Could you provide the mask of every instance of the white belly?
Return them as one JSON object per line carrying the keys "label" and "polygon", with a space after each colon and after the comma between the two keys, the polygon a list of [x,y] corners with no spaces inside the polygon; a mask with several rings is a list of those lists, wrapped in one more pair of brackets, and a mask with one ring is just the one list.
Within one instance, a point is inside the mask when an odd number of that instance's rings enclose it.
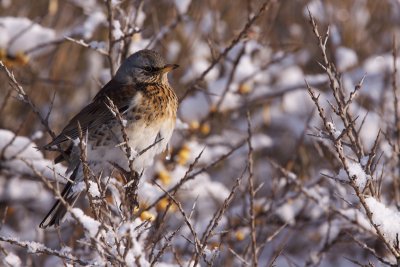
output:
{"label": "white belly", "polygon": [[[131,147],[134,160],[133,165],[134,171],[141,172],[152,164],[155,156],[164,151],[171,137],[175,123],[173,120],[165,120],[160,123],[146,126],[143,122],[137,122],[130,125],[126,128],[129,140],[129,146]],[[89,144],[87,153],[89,164],[95,173],[101,171],[105,171],[104,175],[109,175],[109,171],[111,166],[110,162],[114,162],[125,169],[129,171],[128,163],[128,159],[125,152],[125,145],[117,146],[121,141],[111,141],[111,143],[106,146],[93,146]],[[112,131],[118,134],[121,128],[117,127]]]}

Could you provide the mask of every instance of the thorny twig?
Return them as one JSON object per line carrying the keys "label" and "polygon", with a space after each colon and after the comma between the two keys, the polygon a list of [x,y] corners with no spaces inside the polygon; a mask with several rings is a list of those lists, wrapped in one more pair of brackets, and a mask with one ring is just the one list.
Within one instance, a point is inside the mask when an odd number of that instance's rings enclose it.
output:
{"label": "thorny twig", "polygon": [[[191,172],[191,167],[175,186],[168,190],[168,192],[174,194],[173,192],[175,192],[184,184],[188,181],[193,179],[198,175],[208,170],[226,159],[245,144],[245,141],[241,141],[228,152],[217,159],[212,163],[190,174],[188,173]],[[162,199],[168,195],[165,193],[161,196],[144,210],[148,210],[152,208]],[[193,165],[197,162],[202,153],[201,152],[194,162]]]}
{"label": "thorny twig", "polygon": [[180,99],[180,103],[184,99],[193,91],[197,88],[196,85],[205,78],[205,77],[221,60],[221,59],[225,58],[229,51],[241,41],[246,35],[251,27],[260,16],[265,13],[268,9],[272,1],[266,0],[261,6],[256,14],[250,19],[249,19],[240,32],[230,43],[211,63],[206,70],[204,70],[202,74],[194,81],[192,85],[185,93]]}
{"label": "thorny twig", "polygon": [[393,176],[393,186],[394,198],[397,204],[400,205],[400,195],[399,182],[400,168],[398,167],[400,160],[400,125],[399,102],[397,78],[398,73],[397,62],[398,59],[397,54],[397,42],[395,34],[393,37],[392,50],[393,63],[392,82],[393,99],[394,115],[394,133],[395,139],[394,150],[395,160],[394,167],[398,174]]}
{"label": "thorny twig", "polygon": [[5,72],[7,76],[11,86],[18,95],[18,98],[23,102],[29,105],[31,109],[37,116],[40,120],[42,124],[46,129],[49,134],[54,138],[55,138],[55,134],[50,128],[48,122],[48,118],[44,118],[40,112],[40,111],[32,101],[25,91],[22,87],[16,80],[13,73],[6,67],[2,61],[0,61],[0,68]]}
{"label": "thorny twig", "polygon": [[169,193],[169,192],[165,190],[156,182],[155,181],[155,185],[163,191],[175,204],[178,208],[181,214],[183,215],[184,219],[184,220],[190,231],[193,236],[194,239],[195,251],[197,255],[201,250],[201,243],[194,228],[194,227],[190,221],[190,216],[187,215],[182,206],[180,202],[176,200],[176,198]]}
{"label": "thorny twig", "polygon": [[80,258],[73,255],[69,253],[51,249],[39,243],[31,241],[21,241],[15,238],[0,236],[0,241],[6,242],[21,247],[25,248],[32,253],[37,253],[51,255],[56,256],[60,258],[65,259],[73,263],[77,263],[85,266],[90,265],[90,263],[80,259]]}
{"label": "thorny twig", "polygon": [[[318,110],[319,115],[327,131],[330,136],[335,150],[346,173],[349,178],[350,184],[365,211],[369,221],[374,228],[376,233],[398,262],[400,262],[400,253],[390,242],[385,236],[379,226],[374,221],[372,217],[372,213],[366,202],[363,192],[363,188],[359,188],[359,186],[356,182],[357,177],[353,177],[350,173],[349,167],[349,163],[344,151],[341,139],[335,138],[331,125],[326,116],[324,110],[319,103],[319,98],[311,87],[306,82],[307,88],[311,97],[311,98]],[[326,48],[327,36],[324,41],[320,35],[315,21],[310,11],[309,12],[310,21],[324,59],[324,69],[331,82],[330,87],[335,99],[337,105],[338,115],[346,127],[350,126],[353,130],[349,132],[348,136],[352,144],[357,148],[355,151],[360,161],[363,154],[363,150],[358,135],[352,135],[356,132],[349,122],[350,115],[347,110],[344,110],[343,103],[344,96],[340,94],[342,93],[337,75],[333,67],[333,65],[328,59],[326,52]]]}
{"label": "thorny twig", "polygon": [[229,195],[228,196],[224,201],[223,205],[215,212],[206,229],[203,234],[201,241],[202,246],[198,254],[196,254],[194,259],[195,265],[199,262],[199,258],[203,253],[209,239],[212,235],[214,230],[218,225],[219,222],[229,206],[232,201],[241,182],[247,169],[248,168],[245,168],[242,173],[236,180],[236,181],[231,190]]}
{"label": "thorny twig", "polygon": [[258,266],[257,247],[256,232],[255,217],[254,202],[256,191],[255,193],[254,187],[253,154],[253,148],[251,140],[252,138],[252,134],[250,114],[251,113],[247,112],[247,118],[248,136],[247,140],[248,146],[248,168],[249,172],[248,185],[248,190],[250,202],[249,210],[250,214],[250,221],[249,221],[251,233],[251,242],[252,262],[252,266]]}
{"label": "thorny twig", "polygon": [[113,77],[115,72],[115,68],[113,58],[113,50],[115,42],[114,41],[113,31],[114,25],[114,16],[113,5],[111,0],[107,0],[105,4],[106,4],[107,10],[108,31],[108,38],[109,44],[107,57],[109,62],[110,69],[110,73],[111,77]]}

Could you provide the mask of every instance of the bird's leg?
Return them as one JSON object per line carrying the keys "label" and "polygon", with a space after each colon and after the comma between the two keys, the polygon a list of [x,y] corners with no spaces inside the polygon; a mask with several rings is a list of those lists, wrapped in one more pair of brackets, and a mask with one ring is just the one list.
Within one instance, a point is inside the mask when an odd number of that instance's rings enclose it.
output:
{"label": "bird's leg", "polygon": [[135,208],[139,207],[138,196],[137,198],[138,185],[141,177],[143,173],[137,173],[139,172],[133,170],[129,171],[128,171],[123,168],[118,164],[114,162],[110,162],[110,163],[114,168],[118,170],[125,182],[124,189],[125,187],[125,197],[126,201],[128,204],[128,208],[131,213]]}
{"label": "bird's leg", "polygon": [[138,196],[137,191],[138,193],[138,186],[142,173],[140,174],[133,170],[125,173],[124,175],[127,182],[125,186],[125,197],[129,204],[129,210],[133,212],[134,209],[139,207]]}

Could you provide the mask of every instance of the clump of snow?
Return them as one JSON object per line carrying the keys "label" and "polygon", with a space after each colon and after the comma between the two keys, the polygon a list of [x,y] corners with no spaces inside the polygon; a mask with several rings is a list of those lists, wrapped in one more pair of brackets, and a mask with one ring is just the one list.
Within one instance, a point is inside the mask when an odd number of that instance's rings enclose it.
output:
{"label": "clump of snow", "polygon": [[340,71],[344,71],[354,66],[358,63],[358,59],[357,55],[354,50],[344,47],[338,47],[336,50],[336,65],[338,70]]}
{"label": "clump of snow", "polygon": [[209,110],[209,104],[206,97],[203,92],[199,92],[187,98],[180,105],[179,112],[181,115],[180,117],[185,121],[189,122],[195,120],[200,120],[206,116],[208,114]]}
{"label": "clump of snow", "polygon": [[113,22],[113,26],[112,33],[114,40],[117,40],[123,37],[124,35],[123,31],[122,33],[121,25],[119,21],[120,20],[114,20]]}
{"label": "clump of snow", "polygon": [[88,233],[90,237],[95,237],[99,231],[100,223],[92,218],[84,214],[84,213],[81,209],[77,208],[73,208],[71,211],[78,219],[80,223],[81,223],[83,227]]}
{"label": "clump of snow", "polygon": [[[43,27],[32,21],[27,18],[17,17],[0,17],[0,48],[6,49],[7,53],[11,55],[16,55],[17,53],[27,51],[32,48],[36,47],[41,44],[47,43],[54,40],[56,37],[56,32],[52,29]],[[32,55],[38,55],[45,51],[44,49],[40,49],[32,53]]]}
{"label": "clump of snow", "polygon": [[350,111],[357,115],[363,119],[356,123],[360,126],[362,122],[362,127],[360,133],[361,140],[367,150],[371,149],[375,141],[376,137],[382,126],[382,119],[381,115],[376,112],[369,110],[369,111],[361,107],[356,107],[356,105],[350,106]]}
{"label": "clump of snow", "polygon": [[179,12],[180,13],[182,14],[186,13],[192,1],[193,0],[174,0],[175,5]]}
{"label": "clump of snow", "polygon": [[400,230],[399,226],[400,224],[400,213],[396,210],[388,207],[373,197],[366,197],[365,200],[372,214],[373,223],[377,225],[379,229],[383,232],[384,236],[390,240],[394,244],[396,244]]}
{"label": "clump of snow", "polygon": [[93,41],[92,40],[89,44],[89,47],[93,49],[105,49],[106,47],[106,46],[105,42]]}
{"label": "clump of snow", "polygon": [[11,266],[16,267],[22,266],[21,265],[21,260],[18,256],[11,252],[9,252],[7,256],[4,259],[5,262]]}
{"label": "clump of snow", "polygon": [[71,247],[67,246],[64,245],[60,250],[60,253],[62,253],[66,255],[71,254],[73,251]]}
{"label": "clump of snow", "polygon": [[33,134],[32,134],[31,138],[32,140],[36,140],[42,138],[44,134],[43,135],[43,131],[37,131]]}
{"label": "clump of snow", "polygon": [[270,147],[273,145],[273,141],[272,138],[265,134],[259,133],[254,135],[253,135],[251,139],[252,146],[253,146],[255,150],[261,149],[265,148]]}
{"label": "clump of snow", "polygon": [[81,182],[74,183],[74,185],[72,187],[72,191],[76,193],[81,192],[85,190],[86,190],[86,185],[84,181],[79,181]]}
{"label": "clump of snow", "polygon": [[[191,68],[187,68],[184,74],[181,79],[181,83],[186,83],[191,81],[200,75],[209,67],[210,63],[210,52],[208,44],[205,42],[198,41],[195,49],[191,51],[192,53],[192,61]],[[216,79],[218,75],[218,69],[214,68],[209,71],[205,78],[206,81],[212,81]],[[189,35],[193,29],[187,29]]]}
{"label": "clump of snow", "polygon": [[14,177],[11,179],[4,180],[0,179],[0,201],[12,201],[37,200],[42,197],[41,193],[43,189],[42,185],[36,181],[32,181],[19,178],[21,177]]}
{"label": "clump of snow", "polygon": [[283,103],[282,103],[284,111],[288,113],[289,114],[296,116],[309,116],[312,110],[312,101],[308,94],[308,92],[304,89],[298,89],[300,90],[295,90],[284,94],[283,99]]}
{"label": "clump of snow", "polygon": [[93,35],[98,26],[106,21],[106,17],[104,13],[100,11],[95,11],[91,13],[90,13],[85,22],[81,25],[73,29],[71,33],[73,35],[77,35],[81,36],[85,39],[90,39]]}
{"label": "clump of snow", "polygon": [[28,249],[27,250],[28,253],[37,253],[37,252],[45,250],[46,247],[42,244],[37,242],[31,241],[27,241],[25,242],[24,242],[27,246]]}
{"label": "clump of snow", "polygon": [[356,180],[354,180],[357,186],[362,190],[365,188],[367,182],[371,177],[366,175],[366,174],[362,167],[359,163],[352,163],[354,164],[349,164],[349,170],[350,178],[354,179]]}
{"label": "clump of snow", "polygon": [[315,19],[319,21],[320,22],[325,22],[327,19],[328,18],[326,10],[324,7],[324,5],[321,1],[317,0],[311,0],[303,10],[303,14],[307,19],[309,16],[309,11],[315,18]]}
{"label": "clump of snow", "polygon": [[348,165],[349,177],[344,169],[341,169],[339,173],[337,178],[344,181],[348,181],[350,177],[350,179],[354,180],[355,183],[360,190],[364,189],[370,176],[367,176],[360,163],[356,162],[349,162]]}
{"label": "clump of snow", "polygon": [[332,134],[334,138],[338,138],[340,136],[341,132],[337,130],[335,124],[332,122],[328,122],[327,124],[327,128],[329,129],[327,129],[331,134],[332,132]]}
{"label": "clump of snow", "polygon": [[296,217],[303,208],[304,204],[304,200],[299,198],[297,198],[293,200],[289,199],[287,202],[280,206],[276,209],[276,214],[286,223],[290,225],[294,225],[296,221],[295,219]]}
{"label": "clump of snow", "polygon": [[0,129],[0,153],[3,153],[2,167],[7,169],[12,170],[16,173],[24,174],[34,176],[35,174],[34,169],[48,179],[56,179],[64,182],[64,179],[58,174],[65,173],[65,168],[61,165],[55,165],[50,161],[43,158],[43,154],[38,150],[35,144],[28,137],[17,136],[12,132],[8,130]]}
{"label": "clump of snow", "polygon": [[99,188],[97,183],[93,182],[94,181],[89,181],[89,190],[88,190],[91,196],[95,197],[99,197],[101,196]]}
{"label": "clump of snow", "polygon": [[171,41],[168,45],[168,51],[167,58],[169,62],[175,61],[178,57],[180,50],[181,52],[181,48],[182,48],[180,43],[176,41]]}
{"label": "clump of snow", "polygon": [[282,85],[287,86],[299,84],[299,83],[304,84],[304,76],[303,72],[301,68],[297,66],[293,66],[286,68],[280,72],[278,83],[282,86]]}
{"label": "clump of snow", "polygon": [[382,55],[372,56],[371,57],[364,61],[364,68],[368,75],[369,76],[376,74],[381,74],[392,70],[393,60],[393,58],[391,54],[386,54]]}
{"label": "clump of snow", "polygon": [[342,37],[341,37],[339,29],[337,25],[335,24],[334,24],[330,26],[329,32],[329,36],[332,43],[333,44],[336,46],[339,46],[342,42]]}
{"label": "clump of snow", "polygon": [[[116,253],[125,255],[124,259],[127,266],[150,266],[150,263],[146,260],[145,245],[144,245],[147,235],[146,227],[138,217],[134,221],[121,224],[116,230],[116,232],[110,230],[105,233],[105,238],[109,246],[112,246],[112,250]],[[127,252],[125,247],[119,244],[115,244],[120,240],[130,238],[130,248]],[[156,265],[159,266],[159,264]]]}

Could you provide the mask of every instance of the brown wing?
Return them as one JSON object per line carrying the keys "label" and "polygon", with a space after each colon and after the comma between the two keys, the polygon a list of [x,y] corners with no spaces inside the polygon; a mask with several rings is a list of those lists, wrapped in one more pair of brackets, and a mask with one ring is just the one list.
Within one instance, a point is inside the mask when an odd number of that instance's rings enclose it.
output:
{"label": "brown wing", "polygon": [[136,90],[133,86],[121,84],[113,80],[112,80],[102,88],[94,98],[92,102],[81,110],[77,115],[73,117],[59,135],[51,142],[43,147],[45,149],[50,149],[54,146],[58,145],[68,140],[77,138],[79,136],[78,121],[84,134],[86,131],[90,132],[107,122],[115,118],[106,105],[106,97],[109,97],[117,107],[121,113],[127,110],[133,97],[135,96]]}

